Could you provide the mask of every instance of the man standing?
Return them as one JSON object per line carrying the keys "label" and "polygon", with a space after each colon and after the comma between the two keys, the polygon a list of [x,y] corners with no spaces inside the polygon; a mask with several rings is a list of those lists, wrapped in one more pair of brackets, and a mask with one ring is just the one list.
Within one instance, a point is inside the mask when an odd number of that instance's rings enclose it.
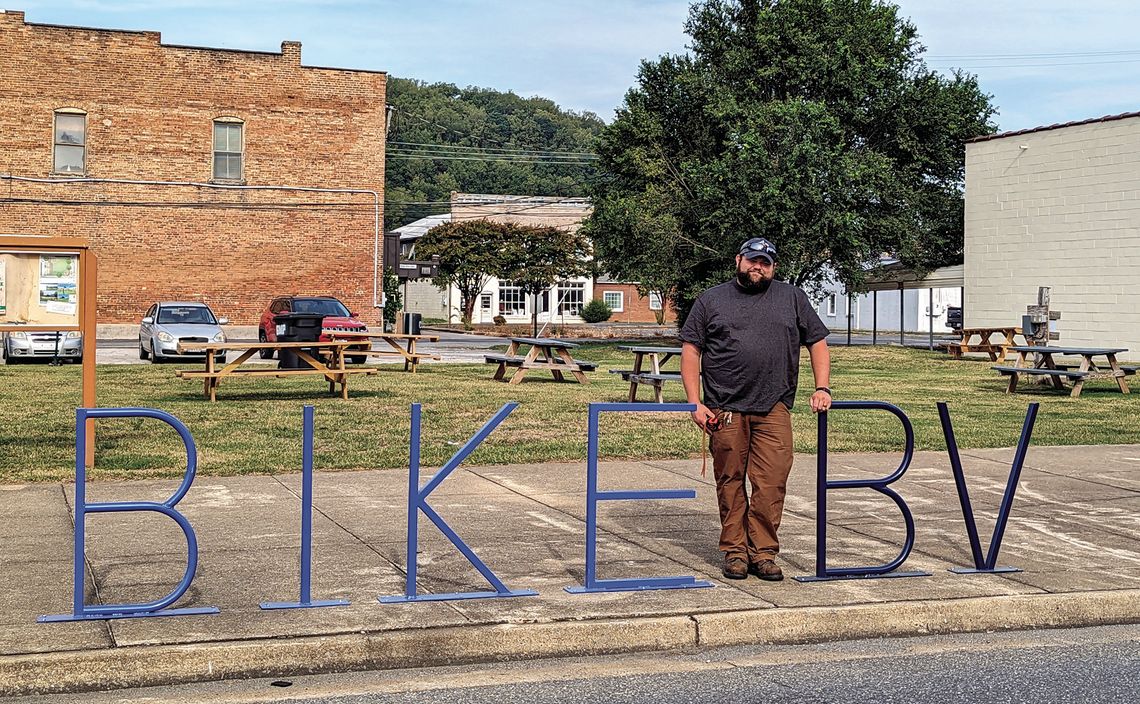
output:
{"label": "man standing", "polygon": [[[681,374],[688,401],[698,405],[691,418],[709,434],[721,521],[720,549],[724,554],[723,576],[743,580],[749,572],[765,580],[781,580],[784,574],[774,561],[779,549],[777,534],[794,453],[790,411],[797,391],[800,345],[808,346],[816,388],[809,403],[813,412],[825,411],[831,406],[829,353],[825,338],[829,332],[800,288],[774,279],[777,257],[776,248],[765,238],[752,238],[743,243],[736,258],[736,278],[706,290],[697,298],[680,334],[683,344]],[[751,499],[746,493],[745,478],[751,483]],[[701,377],[705,400],[701,403]]]}

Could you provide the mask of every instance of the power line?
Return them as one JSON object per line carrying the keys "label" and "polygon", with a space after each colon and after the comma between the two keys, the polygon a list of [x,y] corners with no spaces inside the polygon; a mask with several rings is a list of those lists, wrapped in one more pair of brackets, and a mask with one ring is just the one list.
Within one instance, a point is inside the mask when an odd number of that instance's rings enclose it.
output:
{"label": "power line", "polygon": [[579,159],[575,160],[543,158],[528,159],[524,158],[496,158],[489,156],[452,156],[419,152],[388,152],[387,158],[399,160],[417,159],[471,161],[529,164],[566,165],[591,165],[591,160]]}
{"label": "power line", "polygon": [[495,148],[445,144],[437,144],[397,141],[388,141],[387,145],[397,145],[401,147],[424,147],[454,151],[464,151],[475,150],[488,153],[520,153],[540,155],[573,156],[579,156],[591,158],[596,158],[596,154],[589,152],[582,152],[551,150],[507,148]]}
{"label": "power line", "polygon": [[301,209],[320,210],[344,210],[366,208],[370,210],[374,207],[368,203],[336,202],[265,203],[178,201],[89,200],[0,197],[0,204],[34,205],[134,207],[155,208],[222,209],[255,210],[297,210]]}
{"label": "power line", "polygon": [[1136,59],[1131,59],[1108,61],[1071,62],[1055,63],[1000,64],[973,65],[969,64],[956,64],[934,65],[935,68],[959,68],[976,69],[1003,68],[1025,68],[1048,67],[1075,66],[1114,64],[1133,63],[1140,62],[1140,58]]}
{"label": "power line", "polygon": [[460,152],[447,150],[396,148],[388,151],[388,155],[401,156],[431,156],[459,158],[467,159],[476,158],[487,160],[515,160],[561,162],[570,162],[574,163],[595,161],[598,157],[561,157],[537,155],[515,154],[507,154]]}
{"label": "power line", "polygon": [[965,59],[969,60],[1002,59],[1062,58],[1094,57],[1101,56],[1134,55],[1140,54],[1140,50],[1117,50],[1113,51],[1081,52],[1055,53],[1022,53],[1000,54],[973,54],[951,55],[926,55],[925,59],[936,60],[954,60]]}
{"label": "power line", "polygon": [[[508,142],[486,135],[476,135],[454,129],[425,118],[415,113],[409,112],[393,105],[391,108],[397,115],[402,115],[417,120],[422,123],[456,135],[475,140],[491,142],[503,148],[514,148],[512,147],[507,147]],[[530,147],[526,145],[520,145],[527,149],[542,150],[542,147]],[[396,130],[398,133],[398,124]],[[516,144],[515,147],[520,146]]]}

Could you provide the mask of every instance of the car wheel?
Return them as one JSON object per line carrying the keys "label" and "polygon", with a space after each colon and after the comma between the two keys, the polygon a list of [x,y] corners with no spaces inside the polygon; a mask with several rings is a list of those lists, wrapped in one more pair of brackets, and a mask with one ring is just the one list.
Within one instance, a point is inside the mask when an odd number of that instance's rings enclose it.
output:
{"label": "car wheel", "polygon": [[139,360],[147,360],[149,357],[149,353],[144,347],[142,339],[140,337],[139,344]]}
{"label": "car wheel", "polygon": [[152,341],[150,356],[152,364],[161,364],[163,360],[159,353],[157,352],[158,346]]}
{"label": "car wheel", "polygon": [[350,355],[346,357],[347,362],[353,364],[362,364],[366,363],[367,359],[367,355]]}
{"label": "car wheel", "polygon": [[[273,359],[275,351],[271,349],[263,349],[258,351],[261,359]],[[268,341],[264,330],[259,330],[259,342],[264,343]]]}

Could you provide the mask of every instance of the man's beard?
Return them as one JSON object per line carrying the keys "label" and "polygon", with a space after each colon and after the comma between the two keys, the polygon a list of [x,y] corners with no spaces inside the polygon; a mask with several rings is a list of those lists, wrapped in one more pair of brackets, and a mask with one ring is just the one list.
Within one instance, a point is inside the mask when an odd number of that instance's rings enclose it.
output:
{"label": "man's beard", "polygon": [[770,279],[761,278],[758,282],[753,282],[748,272],[744,272],[738,271],[736,276],[738,284],[747,292],[763,292],[767,290],[771,283]]}

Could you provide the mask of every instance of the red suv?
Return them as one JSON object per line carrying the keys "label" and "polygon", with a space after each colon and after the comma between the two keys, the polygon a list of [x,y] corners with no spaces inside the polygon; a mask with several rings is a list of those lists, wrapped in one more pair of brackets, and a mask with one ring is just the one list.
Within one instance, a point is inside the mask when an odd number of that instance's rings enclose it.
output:
{"label": "red suv", "polygon": [[[277,338],[277,325],[274,320],[274,316],[281,313],[315,313],[325,315],[322,324],[323,331],[367,332],[367,326],[337,298],[326,296],[305,296],[295,295],[275,298],[260,318],[258,338],[262,342],[275,342]],[[361,364],[366,361],[367,355],[346,355],[348,361],[355,364]],[[370,342],[365,342],[358,346],[350,346],[347,351],[360,350],[366,351],[372,348]],[[273,358],[274,350],[260,350],[260,356],[264,359]],[[323,333],[319,340],[326,341],[331,338]]]}

